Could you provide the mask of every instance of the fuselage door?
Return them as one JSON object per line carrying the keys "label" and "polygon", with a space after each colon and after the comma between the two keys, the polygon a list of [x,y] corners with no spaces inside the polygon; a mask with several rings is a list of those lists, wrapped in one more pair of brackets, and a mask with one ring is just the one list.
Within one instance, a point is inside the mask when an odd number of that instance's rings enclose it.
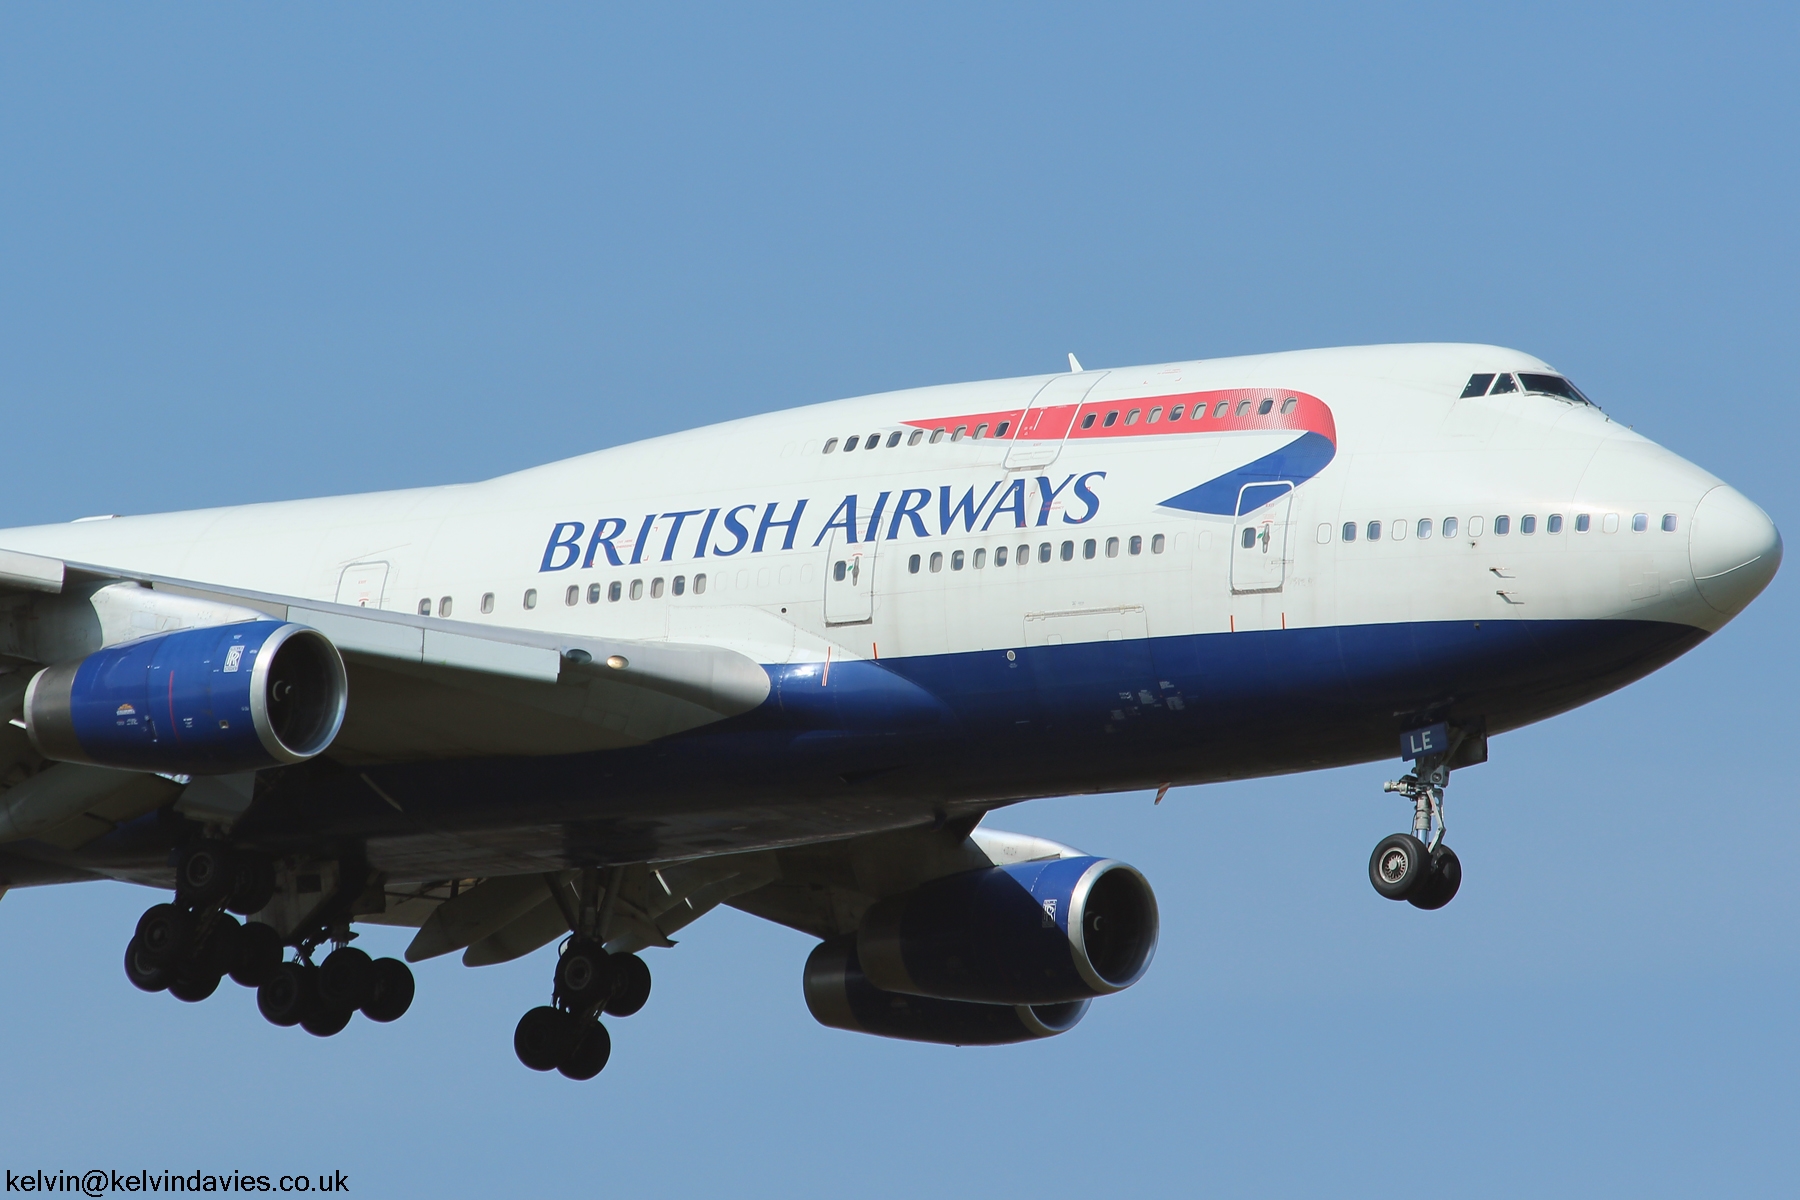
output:
{"label": "fuselage door", "polygon": [[824,611],[827,625],[866,624],[872,620],[874,571],[878,541],[847,543],[843,529],[834,529],[830,540],[825,572]]}
{"label": "fuselage door", "polygon": [[381,608],[389,566],[385,561],[356,562],[345,568],[341,575],[336,596],[336,603],[347,605],[372,608]]}
{"label": "fuselage door", "polygon": [[1284,585],[1290,542],[1290,512],[1294,485],[1289,481],[1246,483],[1239,493],[1233,539],[1230,577],[1232,593],[1279,592]]}
{"label": "fuselage door", "polygon": [[1058,457],[1064,440],[1072,427],[1077,410],[1090,391],[1109,372],[1095,371],[1055,376],[1040,389],[1021,416],[1009,446],[1004,465],[1006,470],[1037,468],[1049,465]]}

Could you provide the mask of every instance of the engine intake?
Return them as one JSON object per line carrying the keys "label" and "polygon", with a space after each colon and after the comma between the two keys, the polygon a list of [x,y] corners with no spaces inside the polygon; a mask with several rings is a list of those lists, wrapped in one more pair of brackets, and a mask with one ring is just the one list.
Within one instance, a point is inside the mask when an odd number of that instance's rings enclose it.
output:
{"label": "engine intake", "polygon": [[1153,955],[1159,929],[1155,898],[1145,878],[1133,868],[1114,860],[1081,856],[970,871],[938,879],[904,895],[884,900],[871,907],[857,935],[858,959],[871,985],[884,991],[982,1004],[1053,1005],[1121,991],[1141,978]]}
{"label": "engine intake", "polygon": [[264,620],[174,632],[106,648],[76,662],[55,665],[37,673],[26,690],[24,708],[27,730],[38,751],[53,759],[122,768],[193,774],[221,774],[302,762],[322,752],[336,736],[347,708],[347,680],[339,652],[323,634],[300,625]]}
{"label": "engine intake", "polygon": [[822,942],[807,959],[804,978],[805,1001],[814,1018],[825,1026],[898,1039],[954,1045],[994,1045],[1027,1041],[1064,1033],[1083,1018],[1091,1001],[1085,1000],[1038,1006],[989,1004],[940,999],[883,991],[869,982],[858,961],[855,934]]}

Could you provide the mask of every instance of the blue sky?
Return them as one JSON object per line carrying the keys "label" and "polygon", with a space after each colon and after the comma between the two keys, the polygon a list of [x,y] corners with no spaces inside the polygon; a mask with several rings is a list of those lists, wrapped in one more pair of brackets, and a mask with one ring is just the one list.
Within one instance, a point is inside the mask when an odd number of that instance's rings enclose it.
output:
{"label": "blue sky", "polygon": [[[1345,343],[1460,339],[1514,345],[1557,364],[1616,417],[1738,485],[1791,533],[1800,528],[1793,390],[1800,17],[1791,5],[974,6],[596,9],[587,6],[9,7],[0,12],[0,521],[10,525],[471,479],[714,420],[888,388],[1056,370],[1072,350],[1090,367]],[[548,991],[549,951],[500,968],[426,963],[412,1014],[324,1041],[264,1024],[241,988],[192,1007],[128,987],[118,958],[147,892],[113,885],[9,893],[0,904],[0,1166],[347,1171],[355,1194],[977,1195],[1020,1186],[1075,1194],[1787,1196],[1800,1180],[1795,1080],[1800,831],[1789,774],[1797,611],[1785,574],[1744,616],[1684,659],[1608,700],[1494,742],[1490,764],[1457,775],[1449,815],[1467,881],[1453,906],[1431,915],[1378,899],[1363,874],[1370,846],[1405,820],[1387,764],[1198,790],[1037,801],[989,820],[1133,861],[1157,886],[1165,932],[1152,972],[1065,1037],[1023,1048],[954,1050],[862,1039],[813,1024],[799,996],[808,938],[721,910],[651,957],[656,991],[643,1014],[616,1023],[613,1065],[585,1086],[523,1071],[509,1049],[513,1021]]]}

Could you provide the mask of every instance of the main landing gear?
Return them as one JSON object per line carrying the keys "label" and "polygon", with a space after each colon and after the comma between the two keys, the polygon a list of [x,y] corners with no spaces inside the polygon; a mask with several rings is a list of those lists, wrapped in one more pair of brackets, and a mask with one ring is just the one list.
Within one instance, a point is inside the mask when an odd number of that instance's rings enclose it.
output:
{"label": "main landing gear", "polygon": [[614,868],[602,900],[597,869],[582,871],[580,909],[571,915],[572,935],[562,944],[555,970],[551,1004],[530,1009],[519,1021],[514,1034],[514,1051],[524,1066],[537,1071],[556,1070],[572,1080],[592,1079],[606,1066],[611,1052],[611,1037],[599,1018],[603,1014],[624,1018],[639,1011],[648,999],[652,983],[648,966],[636,954],[609,954],[604,947],[604,931],[617,897],[624,870]]}
{"label": "main landing gear", "polygon": [[1384,783],[1384,791],[1399,793],[1414,802],[1413,832],[1392,834],[1376,845],[1369,862],[1369,877],[1376,891],[1387,899],[1408,902],[1419,909],[1434,910],[1447,905],[1461,887],[1462,871],[1458,857],[1444,842],[1446,828],[1443,812],[1443,793],[1449,777],[1448,753],[1419,759],[1413,772],[1400,780]]}
{"label": "main landing gear", "polygon": [[[320,1037],[340,1032],[356,1010],[379,1022],[393,1021],[406,1012],[414,996],[414,979],[407,965],[393,958],[374,959],[350,946],[347,920],[330,930],[321,925],[291,940],[300,950],[297,961],[283,961],[288,942],[270,924],[236,919],[262,911],[274,896],[275,878],[272,864],[262,856],[234,850],[220,842],[204,841],[183,851],[177,865],[177,891],[173,902],[154,905],[143,914],[125,951],[125,974],[135,986],[146,991],[164,991],[188,1003],[212,996],[225,976],[257,991],[259,1011],[275,1025],[299,1025]],[[319,967],[311,962],[314,949],[329,939],[338,945]]]}

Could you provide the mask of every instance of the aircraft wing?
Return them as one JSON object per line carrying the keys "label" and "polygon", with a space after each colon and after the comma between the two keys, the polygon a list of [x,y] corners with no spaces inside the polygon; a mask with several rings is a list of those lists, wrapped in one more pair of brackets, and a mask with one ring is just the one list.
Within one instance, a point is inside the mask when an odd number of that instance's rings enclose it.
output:
{"label": "aircraft wing", "polygon": [[[327,636],[342,653],[349,679],[349,703],[342,729],[325,756],[351,765],[484,755],[545,755],[607,750],[645,743],[753,710],[767,697],[771,681],[754,658],[726,646],[561,635],[318,601],[0,550],[0,716],[17,718],[25,684],[38,666],[78,658],[105,645],[184,628],[266,617],[308,626]],[[69,850],[167,801],[175,785],[156,776],[69,763],[42,766],[21,729],[0,725],[0,784],[31,786],[0,794],[0,841],[31,835]],[[55,826],[26,829],[20,809],[79,810],[81,815]]]}

